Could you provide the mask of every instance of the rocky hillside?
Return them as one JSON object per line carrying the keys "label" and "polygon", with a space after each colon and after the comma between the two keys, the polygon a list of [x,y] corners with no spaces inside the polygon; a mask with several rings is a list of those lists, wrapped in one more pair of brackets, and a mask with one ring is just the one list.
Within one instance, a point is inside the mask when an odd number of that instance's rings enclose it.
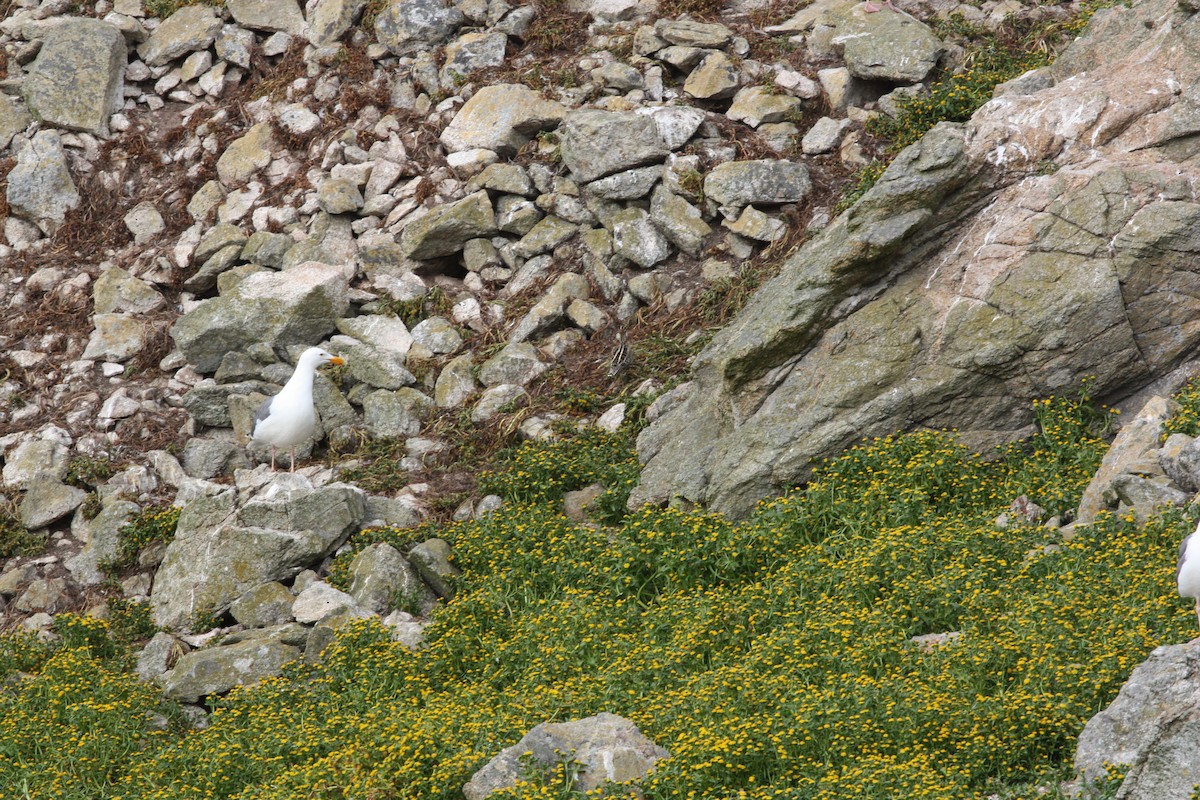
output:
{"label": "rocky hillside", "polygon": [[[147,759],[112,768],[124,784],[174,799],[180,774],[228,797],[268,779],[194,773],[154,738],[232,724],[202,707],[237,687],[310,666],[322,687],[339,685],[338,668],[367,682],[352,714],[441,735],[466,715],[442,684],[459,687],[479,719],[428,763],[393,729],[382,752],[349,747],[344,768],[316,751],[342,734],[286,723],[288,713],[253,695],[294,764],[253,763],[266,776],[283,769],[296,785],[379,787],[365,764],[395,756],[427,795],[483,797],[563,749],[632,781],[673,752],[653,791],[726,792],[751,777],[790,788],[852,784],[863,743],[802,730],[748,767],[663,698],[721,710],[721,692],[813,668],[758,649],[771,635],[799,637],[778,652],[827,653],[843,613],[884,651],[839,650],[850,706],[873,681],[938,686],[923,714],[972,704],[925,656],[967,633],[953,669],[1005,671],[1009,650],[1042,646],[997,632],[958,549],[933,560],[966,584],[953,604],[906,563],[875,564],[867,529],[902,547],[926,523],[998,554],[987,591],[1022,597],[1012,619],[1040,635],[1037,551],[1083,572],[1110,536],[1133,535],[1100,512],[1186,502],[1185,441],[1158,451],[1165,401],[1129,463],[1114,463],[1077,499],[1104,447],[1082,405],[1060,442],[1033,400],[1089,384],[1110,403],[1176,388],[1195,368],[1196,314],[1193,84],[1200,75],[1195,3],[1149,0],[1100,11],[1082,38],[1042,70],[1097,8],[1068,3],[632,0],[242,0],[184,5],[168,0],[0,0],[0,461],[0,629],[0,674],[20,687],[94,669],[121,685],[128,734]],[[1120,632],[1090,617],[1081,635],[1120,638],[1120,654],[1053,652],[1084,669],[1069,681],[1034,658],[1027,680],[1090,687],[1054,695],[1061,718],[1036,722],[997,702],[964,741],[942,732],[889,783],[895,753],[876,753],[879,792],[939,797],[932,766],[985,740],[996,753],[947,765],[944,785],[971,792],[1012,771],[1039,791],[1057,780],[1082,714],[1101,704],[1156,637],[1180,628],[1159,555],[1176,530],[1167,523],[1136,536],[1137,558],[1054,595],[1073,609],[1117,574],[1129,580],[1121,602],[1146,614]],[[317,343],[346,361],[315,380],[320,435],[300,448],[296,472],[274,471],[265,447],[246,444],[257,407],[287,380],[301,351]],[[919,435],[854,454],[921,498],[912,502],[835,465],[799,504],[780,499],[741,528],[694,505],[745,518],[759,501],[807,481],[815,464],[867,436],[956,427],[973,447],[1014,440],[1036,429],[1047,443],[1012,449],[995,469]],[[755,608],[799,602],[826,576],[841,535],[853,539],[854,592],[822,587],[828,628],[794,629],[791,610],[764,623]],[[554,627],[617,614],[629,659],[603,672],[591,633]],[[407,681],[405,707],[438,706],[419,723],[371,699],[378,664]],[[883,572],[915,592],[893,619],[878,612]],[[739,708],[738,746],[759,747],[752,708]],[[557,668],[586,688],[554,707]],[[43,720],[14,713],[10,740],[21,743]],[[726,643],[719,626],[679,627],[707,617],[742,620]],[[1081,768],[1088,780],[1107,781],[1103,748]],[[497,451],[523,441],[541,444],[496,468]],[[1072,516],[1102,523],[1070,548]],[[994,490],[1023,522],[996,521]],[[870,732],[847,704],[834,724]],[[789,699],[815,719],[821,697]],[[1048,702],[1022,692],[1022,710]]]}
{"label": "rocky hillside", "polygon": [[[318,380],[316,394],[332,471],[368,492],[364,521],[407,526],[439,512],[471,515],[480,460],[503,443],[551,435],[557,420],[591,412],[611,431],[682,374],[686,360],[795,245],[830,223],[850,176],[884,146],[865,128],[918,96],[926,83],[961,68],[970,40],[1019,28],[1054,32],[1069,9],[1031,4],[916,4],[904,10],[826,1],[800,9],[747,5],[688,8],[692,16],[636,3],[521,6],[447,3],[271,0],[220,5],[9,3],[2,24],[6,94],[0,94],[4,231],[1,442],[12,539],[50,536],[60,555],[42,570],[65,590],[94,584],[111,543],[69,570],[99,506],[118,499],[140,505],[219,493],[236,469],[253,466],[265,453],[244,448],[254,408],[286,379],[299,349],[321,342],[348,362],[344,370]],[[59,610],[61,602],[17,601],[19,614]]]}

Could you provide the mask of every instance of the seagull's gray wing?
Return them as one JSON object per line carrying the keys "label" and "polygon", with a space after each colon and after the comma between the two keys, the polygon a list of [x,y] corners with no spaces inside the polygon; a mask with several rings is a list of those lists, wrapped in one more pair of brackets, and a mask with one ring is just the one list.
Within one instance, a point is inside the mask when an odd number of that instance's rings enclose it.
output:
{"label": "seagull's gray wing", "polygon": [[275,397],[268,397],[260,405],[255,415],[255,419],[252,433],[257,430],[258,425],[267,418],[270,414],[271,405]]}

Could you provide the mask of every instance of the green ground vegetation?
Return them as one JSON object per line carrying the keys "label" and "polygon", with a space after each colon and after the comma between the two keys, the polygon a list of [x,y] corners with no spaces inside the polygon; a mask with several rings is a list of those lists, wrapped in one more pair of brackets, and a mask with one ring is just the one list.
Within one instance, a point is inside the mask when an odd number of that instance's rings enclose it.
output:
{"label": "green ground vegetation", "polygon": [[[214,701],[208,729],[188,732],[154,689],[132,679],[103,622],[71,617],[56,645],[15,633],[0,639],[0,796],[83,799],[461,798],[461,785],[490,758],[542,721],[578,718],[604,711],[625,715],[672,754],[643,783],[646,798],[897,798],[1036,797],[1068,774],[1078,732],[1154,647],[1192,637],[1195,616],[1173,588],[1175,546],[1195,521],[1173,512],[1138,528],[1130,518],[1108,516],[1065,540],[1056,529],[1027,523],[998,528],[996,518],[1021,494],[1055,514],[1069,512],[1106,449],[1100,434],[1107,415],[1084,400],[1057,398],[1036,405],[1040,434],[986,459],[965,449],[951,433],[918,433],[871,440],[820,467],[810,484],[761,504],[749,520],[737,524],[705,511],[645,508],[623,516],[611,508],[606,525],[572,523],[558,512],[562,492],[597,479],[619,492],[632,456],[629,438],[593,436],[518,450],[483,483],[507,498],[504,508],[486,519],[441,527],[463,572],[455,598],[439,608],[422,651],[404,651],[376,621],[346,627],[318,665],[292,664],[282,676]],[[573,764],[536,771],[503,798],[566,798]],[[918,647],[912,636],[957,632],[941,645]],[[402,532],[363,534],[408,546]]]}

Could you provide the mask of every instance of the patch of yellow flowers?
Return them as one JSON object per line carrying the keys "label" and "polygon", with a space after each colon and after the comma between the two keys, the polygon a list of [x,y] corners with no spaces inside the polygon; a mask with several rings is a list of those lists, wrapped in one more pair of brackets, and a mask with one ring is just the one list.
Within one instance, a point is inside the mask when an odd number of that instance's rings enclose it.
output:
{"label": "patch of yellow flowers", "polygon": [[[30,652],[14,641],[0,647],[0,672],[11,681],[0,694],[0,796],[140,800],[347,798],[461,799],[461,786],[487,761],[539,723],[611,711],[628,717],[671,754],[641,784],[646,798],[894,798],[959,800],[993,793],[1030,798],[1068,771],[1077,733],[1154,646],[1190,639],[1195,617],[1173,589],[1174,548],[1190,523],[1179,515],[1157,518],[1144,528],[1112,516],[1064,541],[1055,529],[1026,524],[998,530],[992,521],[1023,493],[1056,513],[1074,503],[1105,448],[1069,401],[1039,407],[1042,436],[989,462],[964,450],[950,434],[923,433],[875,440],[825,465],[807,487],[761,505],[752,519],[737,525],[710,513],[644,508],[610,529],[571,523],[546,503],[510,504],[489,518],[444,529],[465,576],[455,599],[440,609],[419,652],[400,649],[377,621],[358,621],[327,649],[320,666],[291,665],[284,675],[217,700],[207,730],[189,732],[174,722],[162,734],[146,721],[164,710],[155,692],[127,675],[120,660],[84,647]],[[565,768],[530,776],[498,798],[573,798]],[[959,636],[922,648],[911,637],[949,631]]]}

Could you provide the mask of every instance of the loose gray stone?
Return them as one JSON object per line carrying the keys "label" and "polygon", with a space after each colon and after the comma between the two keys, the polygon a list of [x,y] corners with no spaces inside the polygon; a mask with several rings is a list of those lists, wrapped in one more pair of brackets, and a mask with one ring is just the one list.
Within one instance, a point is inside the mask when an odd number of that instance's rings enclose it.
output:
{"label": "loose gray stone", "polygon": [[343,178],[329,178],[321,182],[318,191],[318,203],[322,210],[329,214],[343,214],[358,211],[363,205],[364,200],[359,188],[353,181]]}
{"label": "loose gray stone", "polygon": [[224,475],[232,475],[236,469],[249,467],[244,448],[234,442],[226,440],[194,437],[190,439],[184,447],[181,459],[182,466],[186,474],[194,478],[209,479]]}
{"label": "loose gray stone", "polygon": [[61,480],[66,477],[69,466],[70,451],[60,442],[48,439],[34,439],[22,442],[4,454],[4,464],[2,474],[3,481],[8,487],[20,490],[26,489],[34,478],[43,473],[48,473]]}
{"label": "loose gray stone", "polygon": [[710,49],[722,49],[732,40],[733,33],[728,27],[715,23],[705,23],[684,19],[673,20],[661,19],[655,23],[654,30],[656,35],[663,40],[675,45],[682,45]]}
{"label": "loose gray stone", "polygon": [[801,143],[802,151],[807,155],[815,155],[830,152],[837,148],[843,134],[851,123],[849,119],[835,119],[828,117],[821,117],[809,130],[804,136]]}
{"label": "loose gray stone", "polygon": [[659,759],[670,757],[670,753],[647,738],[628,719],[603,711],[594,717],[560,723],[544,723],[534,728],[516,744],[504,750],[473,776],[463,788],[465,800],[481,800],[494,791],[512,786],[525,776],[525,760],[531,757],[536,763],[548,768],[558,764],[567,753],[581,767],[572,784],[574,791],[585,792],[596,790],[607,782],[634,782],[644,777]]}
{"label": "loose gray stone", "polygon": [[511,253],[521,259],[528,259],[551,251],[568,240],[578,232],[578,226],[555,215],[549,215],[539,221],[518,241],[510,246]]}
{"label": "loose gray stone", "polygon": [[271,161],[274,142],[270,122],[261,122],[251,127],[246,134],[230,143],[217,162],[217,170],[221,183],[226,187],[231,188],[242,184]]}
{"label": "loose gray stone", "polygon": [[138,504],[125,500],[112,500],[104,503],[100,513],[87,524],[87,541],[79,553],[65,561],[66,568],[70,571],[75,582],[83,586],[91,586],[101,584],[108,576],[99,568],[104,563],[115,560],[120,554],[120,532],[141,509]]}
{"label": "loose gray stone", "polygon": [[537,92],[521,84],[500,84],[480,88],[463,106],[439,137],[450,153],[483,148],[504,156],[513,156],[537,132],[556,127],[568,110],[558,103],[546,100]]}
{"label": "loose gray stone", "polygon": [[44,527],[68,515],[81,505],[86,497],[86,492],[73,486],[64,484],[51,474],[41,473],[31,480],[18,508],[18,517],[23,526],[32,530]]}
{"label": "loose gray stone", "polygon": [[661,177],[663,170],[662,165],[654,165],[614,174],[588,184],[586,188],[591,193],[610,200],[632,200],[646,196]]}
{"label": "loose gray stone", "polygon": [[[510,346],[522,342],[537,332],[553,325],[562,319],[566,305],[573,299],[586,299],[590,293],[586,279],[575,273],[563,273],[545,294],[515,326],[509,336]],[[497,383],[511,383],[519,381],[500,380],[492,382],[484,380],[485,385],[493,385]]]}
{"label": "loose gray stone", "polygon": [[59,134],[51,130],[40,130],[17,155],[17,162],[9,174],[6,196],[13,213],[32,222],[48,235],[56,231],[62,224],[68,211],[78,206],[80,198],[70,174]]}
{"label": "loose gray stone", "polygon": [[230,611],[235,620],[249,628],[264,628],[293,621],[292,606],[296,599],[284,585],[278,582],[272,581],[260,585],[248,591],[231,604]]}
{"label": "loose gray stone", "polygon": [[483,363],[480,372],[480,380],[486,386],[490,387],[505,384],[524,386],[543,373],[548,367],[538,359],[536,348],[526,343],[509,344],[495,356]]}
{"label": "loose gray stone", "polygon": [[757,128],[766,123],[774,123],[789,120],[799,114],[802,103],[796,98],[781,94],[761,85],[747,86],[738,91],[726,115],[731,120],[743,122],[752,128]]}
{"label": "loose gray stone", "polygon": [[402,437],[413,436],[419,433],[422,421],[435,404],[431,399],[414,389],[404,388],[395,391],[379,390],[367,394],[363,399],[364,426],[371,435],[377,437]]}
{"label": "loose gray stone", "polygon": [[165,230],[165,223],[162,216],[153,203],[147,201],[140,204],[125,215],[123,219],[127,228],[134,236],[135,245],[146,243]]}
{"label": "loose gray stone", "polygon": [[239,508],[233,488],[212,496],[194,498],[183,508],[174,540],[170,543],[155,578],[151,599],[157,622],[165,627],[184,629],[197,613],[222,612],[246,592],[261,583],[288,578],[327,554],[361,523],[365,510],[364,496],[360,489],[342,484],[330,484],[316,488],[300,474],[278,472],[265,487]]}
{"label": "loose gray stone", "polygon": [[[354,378],[369,386],[385,389],[396,389],[414,384],[416,380],[410,371],[405,368],[405,359],[402,354],[389,350],[382,350],[347,336],[335,336],[330,340],[329,348],[331,352],[344,358],[349,372]],[[407,354],[407,346],[403,352]]]}
{"label": "loose gray stone", "polygon": [[120,363],[129,359],[141,352],[148,336],[148,330],[145,323],[129,315],[113,313],[114,314],[94,314],[93,319],[94,328],[90,336],[82,357],[86,359],[104,359]]}
{"label": "loose gray stone", "polygon": [[438,596],[447,599],[453,599],[456,579],[461,575],[461,571],[453,564],[451,547],[446,541],[439,538],[433,538],[413,546],[407,558]]}
{"label": "loose gray stone", "polygon": [[851,12],[841,15],[830,43],[835,47],[842,47],[844,61],[851,74],[860,79],[912,84],[925,80],[936,66],[946,47],[925,24],[912,15],[887,13],[862,15]]}
{"label": "loose gray stone", "polygon": [[456,408],[462,406],[475,392],[477,388],[474,376],[474,363],[470,353],[464,353],[449,362],[439,373],[435,386],[434,397],[436,405],[440,408]]}
{"label": "loose gray stone", "polygon": [[251,52],[255,42],[254,34],[236,25],[224,25],[215,38],[214,46],[217,58],[244,69],[249,69],[251,64]]}
{"label": "loose gray stone", "polygon": [[652,197],[650,216],[655,226],[677,247],[684,252],[694,256],[701,252],[705,238],[711,234],[712,229],[703,219],[701,212],[685,199],[667,190],[665,186],[660,185],[655,191]]}
{"label": "loose gray stone", "polygon": [[308,39],[315,46],[319,47],[334,44],[345,35],[360,17],[367,4],[367,0],[318,0],[308,20]]}
{"label": "loose gray stone", "polygon": [[714,100],[733,97],[741,83],[741,77],[737,66],[722,52],[709,53],[688,76],[684,84],[684,92],[694,98],[702,100]]}
{"label": "loose gray stone", "polygon": [[126,63],[126,42],[119,29],[108,22],[87,18],[68,18],[40,30],[44,38],[37,57],[30,65],[22,87],[28,108],[36,118],[56,127],[108,136],[108,118],[122,107],[123,71]]}
{"label": "loose gray stone", "polygon": [[25,130],[33,119],[23,105],[19,104],[7,95],[0,92],[0,150],[6,149],[15,135]]}
{"label": "loose gray stone", "polygon": [[316,623],[329,616],[347,614],[360,615],[364,608],[350,595],[322,581],[317,581],[305,588],[295,599],[291,609],[296,621],[305,624]]}
{"label": "loose gray stone", "polygon": [[780,204],[798,202],[808,195],[812,187],[808,171],[804,165],[785,160],[728,161],[715,167],[704,180],[704,194],[722,206],[741,207],[752,204]]}
{"label": "loose gray stone", "polygon": [[157,632],[139,653],[134,671],[140,680],[146,682],[158,680],[175,665],[180,657],[188,651],[187,645],[169,633]]}
{"label": "loose gray stone", "polygon": [[743,237],[757,241],[766,242],[776,241],[786,234],[786,227],[783,222],[776,218],[767,215],[752,206],[745,207],[736,221],[725,221],[725,226],[731,231]]}
{"label": "loose gray stone", "polygon": [[304,34],[306,28],[303,14],[295,0],[226,0],[226,5],[236,22],[246,28],[270,32],[284,32],[294,35]]}
{"label": "loose gray stone", "polygon": [[577,181],[588,182],[615,173],[663,160],[670,152],[652,119],[630,112],[614,112],[586,109],[573,112],[567,116],[562,126],[560,151],[563,162]]}
{"label": "loose gray stone", "polygon": [[424,259],[450,255],[460,251],[469,239],[488,237],[496,233],[495,215],[486,191],[479,191],[455,202],[435,207],[429,213],[406,226],[400,238],[400,246],[405,256],[417,259]]}
{"label": "loose gray stone", "polygon": [[442,75],[453,80],[463,78],[478,70],[504,64],[507,37],[504,33],[493,30],[467,33],[461,36],[446,46]]}
{"label": "loose gray stone", "polygon": [[222,22],[216,15],[212,7],[205,5],[189,5],[180,8],[155,29],[146,42],[138,47],[138,53],[144,63],[151,67],[164,65],[175,59],[193,52],[205,49],[212,45],[217,34],[222,29]]}
{"label": "loose gray stone", "polygon": [[393,547],[385,543],[376,543],[365,548],[356,556],[350,567],[351,581],[349,593],[361,607],[382,615],[398,608],[413,613],[427,614],[436,601],[434,595],[422,581],[418,571]]}
{"label": "loose gray stone", "polygon": [[435,316],[424,319],[413,328],[411,334],[415,342],[427,348],[435,354],[443,355],[453,353],[460,349],[464,343],[461,333],[448,321],[441,317]]}
{"label": "loose gray stone", "polygon": [[438,0],[391,0],[375,20],[375,31],[377,40],[396,56],[411,55],[442,44],[465,22],[465,18],[459,10]]}
{"label": "loose gray stone", "polygon": [[485,389],[472,411],[471,420],[475,423],[480,423],[488,420],[500,413],[506,408],[514,408],[528,404],[529,396],[525,389],[521,386],[513,384],[501,384]]}
{"label": "loose gray stone", "polygon": [[137,278],[118,266],[109,266],[97,279],[93,287],[94,310],[97,314],[120,313],[149,313],[157,310],[166,304],[165,298],[147,282]]}
{"label": "loose gray stone", "polygon": [[644,268],[649,268],[666,259],[671,253],[671,246],[668,240],[657,228],[646,211],[632,206],[614,216],[612,231],[615,251]]}

